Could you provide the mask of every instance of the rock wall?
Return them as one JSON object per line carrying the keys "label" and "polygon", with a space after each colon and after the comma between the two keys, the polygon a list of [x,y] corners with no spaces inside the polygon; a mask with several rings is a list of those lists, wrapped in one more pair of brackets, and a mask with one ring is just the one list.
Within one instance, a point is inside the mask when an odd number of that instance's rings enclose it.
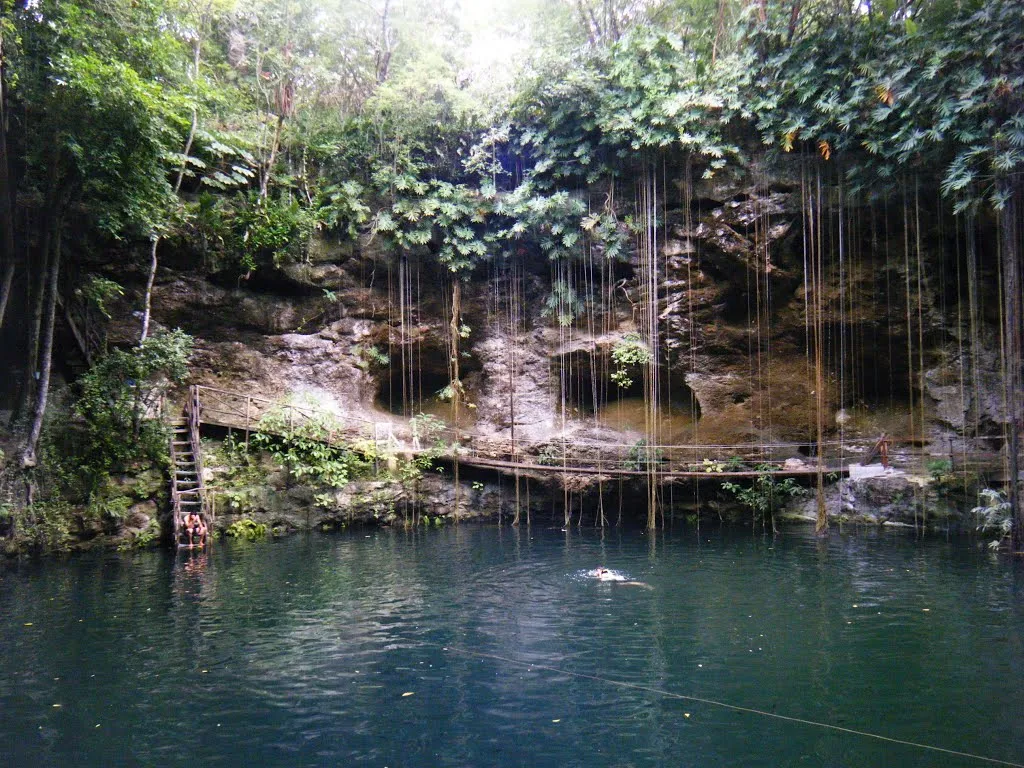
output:
{"label": "rock wall", "polygon": [[[841,209],[827,199],[818,214],[824,237],[814,246],[797,184],[783,180],[752,185],[726,180],[698,184],[689,191],[690,208],[669,207],[658,246],[662,272],[658,310],[666,420],[680,416],[668,439],[705,444],[813,441],[816,396],[808,327],[808,248],[827,247],[824,256],[825,397],[829,437],[860,438],[909,434],[934,451],[997,449],[1002,417],[995,338],[983,326],[968,345],[962,290],[952,283],[959,256],[954,237],[930,214],[910,232],[904,210],[876,201]],[[160,270],[152,307],[157,326],[182,328],[196,337],[195,382],[272,398],[305,394],[340,415],[376,422],[397,421],[421,411],[451,417],[436,393],[449,381],[448,336],[450,283],[427,253],[409,253],[401,263],[368,237],[357,243],[337,243],[321,237],[311,245],[307,261],[258,272],[247,280],[225,274],[191,275],[187,254]],[[630,446],[643,436],[643,413],[629,407],[637,391],[620,392],[610,380],[612,350],[637,324],[639,260],[635,252],[626,264],[569,267],[557,277],[574,280],[578,295],[597,298],[571,326],[561,326],[543,312],[556,272],[539,254],[524,254],[518,293],[500,264],[476,276],[463,290],[461,366],[467,395],[460,426],[536,453],[552,442],[588,439]],[[270,489],[262,513],[298,527],[295,510],[309,504],[292,489]],[[869,488],[844,488],[832,502],[837,514],[869,519],[856,510],[885,506]],[[366,505],[357,490],[338,505],[382,516],[380,503],[407,505],[407,497],[383,486],[373,491],[382,501]],[[424,508],[443,509],[448,491],[436,486]],[[115,327],[126,340],[134,333],[135,319],[124,313]],[[480,497],[487,515],[504,508]],[[509,324],[511,302],[515,302],[520,324]],[[884,508],[873,519],[890,519]]]}

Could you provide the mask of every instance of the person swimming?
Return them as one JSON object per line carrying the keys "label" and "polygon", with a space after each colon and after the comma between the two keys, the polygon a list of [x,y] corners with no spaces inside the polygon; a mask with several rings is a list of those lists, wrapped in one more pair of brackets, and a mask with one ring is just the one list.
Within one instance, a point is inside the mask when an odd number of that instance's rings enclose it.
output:
{"label": "person swimming", "polygon": [[616,583],[626,586],[636,586],[648,589],[653,589],[650,585],[644,582],[628,580],[625,576],[618,572],[604,567],[598,567],[588,572],[589,576],[600,581]]}

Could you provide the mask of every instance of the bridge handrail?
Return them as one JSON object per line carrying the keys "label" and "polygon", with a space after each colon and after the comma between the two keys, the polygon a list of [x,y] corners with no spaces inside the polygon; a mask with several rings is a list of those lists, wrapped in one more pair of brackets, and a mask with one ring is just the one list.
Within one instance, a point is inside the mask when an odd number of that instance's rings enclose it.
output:
{"label": "bridge handrail", "polygon": [[[679,467],[695,467],[696,471],[711,476],[722,473],[701,463],[706,458],[718,463],[723,460],[720,453],[728,452],[746,462],[782,467],[784,461],[767,456],[781,452],[794,452],[812,446],[830,454],[830,466],[837,462],[841,469],[856,456],[876,444],[877,438],[856,438],[824,441],[819,444],[812,440],[766,443],[669,443],[649,445],[641,441],[632,443],[611,443],[590,438],[556,437],[545,444],[563,450],[553,453],[523,452],[506,437],[456,430],[447,426],[435,436],[449,443],[450,458],[477,458],[484,461],[501,461],[507,456],[519,465],[555,470],[562,468],[604,468],[645,473],[649,464],[664,472],[681,471]],[[339,421],[339,426],[327,435],[325,442],[333,445],[334,438],[352,434],[350,425],[374,427],[374,435],[361,435],[366,439],[372,439],[376,447],[394,448],[406,452],[422,452],[418,447],[407,447],[394,434],[395,428],[400,434],[407,431],[415,444],[415,429],[410,420],[402,422],[391,420],[376,422],[359,416],[336,412],[310,404],[297,404],[196,383],[192,388],[197,414],[225,414],[239,421],[238,428],[244,428],[247,432],[260,430],[260,421],[270,408],[279,408],[288,414],[289,425],[324,417]],[[919,444],[923,437],[887,437],[890,444]],[[377,432],[380,424],[388,424],[388,438],[383,442]],[[590,455],[574,454],[566,449],[590,449]],[[806,462],[810,468],[816,463],[816,457],[807,457]],[[203,402],[199,408],[200,397],[205,394]],[[835,470],[826,466],[826,472]]]}

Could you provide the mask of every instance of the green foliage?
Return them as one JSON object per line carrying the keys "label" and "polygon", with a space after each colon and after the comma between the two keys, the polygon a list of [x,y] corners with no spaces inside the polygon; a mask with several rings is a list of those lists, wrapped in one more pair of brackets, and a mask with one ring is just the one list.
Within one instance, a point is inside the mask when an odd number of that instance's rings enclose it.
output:
{"label": "green foliage", "polygon": [[564,442],[560,445],[553,443],[545,444],[538,453],[536,460],[537,464],[545,466],[554,466],[562,464],[566,456],[566,446]]}
{"label": "green foliage", "polygon": [[311,209],[301,207],[297,200],[263,198],[251,193],[236,210],[232,223],[235,244],[243,268],[250,271],[269,262],[276,266],[286,261],[300,259],[317,223]]}
{"label": "green foliage", "polygon": [[1011,534],[1013,526],[1013,511],[1009,502],[1001,492],[993,489],[985,488],[978,493],[984,500],[984,504],[974,507],[971,512],[977,519],[977,530],[984,533],[991,531],[997,534],[997,538],[990,543],[991,548],[997,548],[1002,540]]}
{"label": "green foliage", "polygon": [[763,464],[756,467],[758,475],[748,486],[726,481],[721,487],[736,497],[741,504],[751,510],[755,521],[759,519],[763,520],[766,516],[771,518],[774,530],[774,512],[788,499],[806,494],[806,489],[799,485],[791,478],[779,480],[774,477],[779,468],[768,464]]}
{"label": "green foliage", "polygon": [[250,442],[255,448],[266,451],[297,480],[328,488],[340,488],[347,484],[353,476],[369,468],[368,459],[340,441],[343,425],[330,415],[318,409],[312,408],[299,411],[281,405],[270,410],[260,419],[259,430],[251,436]]}
{"label": "green foliage", "polygon": [[461,382],[451,382],[437,391],[436,395],[438,399],[444,402],[452,402],[455,398],[457,393],[462,393],[462,387]]}
{"label": "green foliage", "polygon": [[[362,3],[333,3],[315,7],[278,0],[200,5],[121,0],[76,3],[43,0],[11,5],[3,20],[6,71],[12,102],[32,120],[18,126],[25,189],[62,211],[78,203],[94,228],[115,237],[171,234],[193,245],[200,254],[228,257],[246,270],[301,257],[310,237],[318,228],[350,241],[368,227],[395,250],[425,252],[461,278],[491,258],[536,251],[557,262],[597,255],[626,258],[629,235],[617,217],[631,202],[616,199],[616,189],[642,169],[673,167],[707,178],[728,165],[741,172],[759,140],[771,154],[795,151],[813,162],[838,164],[858,189],[884,190],[911,175],[936,184],[963,210],[1006,204],[1010,181],[1024,166],[1024,50],[1020,45],[1019,3],[1009,0],[849,5],[767,2],[756,5],[706,0],[619,1],[516,5],[514,33],[541,46],[483,76],[465,56],[470,29],[440,0],[377,9]],[[181,172],[185,183],[176,200],[170,180]]]}
{"label": "green foliage", "polygon": [[997,209],[1006,201],[999,182],[1024,165],[1024,125],[1019,94],[1024,82],[1024,51],[1020,45],[1020,5],[1010,0],[983,0],[916,16],[898,24],[886,14],[852,12],[840,25],[826,8],[809,8],[796,36],[779,13],[751,32],[751,44],[761,60],[750,105],[766,143],[788,151],[802,146],[826,159],[842,156],[848,175],[859,185],[880,188],[894,183],[904,171],[925,172],[935,176],[945,194],[957,200],[959,212],[986,200]]}
{"label": "green foliage", "polygon": [[432,415],[421,413],[409,420],[414,443],[419,452],[410,461],[396,458],[394,475],[405,488],[414,488],[425,472],[434,468],[434,462],[445,454],[452,447],[443,439],[446,428],[444,421]]}
{"label": "green foliage", "polygon": [[950,494],[954,489],[957,484],[957,477],[953,472],[952,462],[947,459],[930,460],[926,465],[931,479],[931,485],[940,496],[945,496]]}
{"label": "green foliage", "polygon": [[138,347],[114,350],[95,364],[78,382],[79,395],[74,404],[75,413],[84,420],[85,441],[82,450],[83,472],[90,477],[90,484],[94,489],[111,472],[123,471],[134,462],[142,460],[159,461],[167,455],[167,429],[156,417],[158,402],[170,384],[181,383],[187,374],[193,339],[179,329],[172,332],[150,336]]}
{"label": "green foliage", "polygon": [[497,241],[521,241],[534,244],[551,260],[580,258],[584,254],[585,234],[582,223],[589,212],[586,202],[580,197],[562,189],[549,195],[539,190],[537,184],[527,181],[506,194],[498,196],[495,203],[495,212],[504,226],[497,227],[493,238]]}
{"label": "green foliage", "polygon": [[533,169],[537,182],[550,185],[564,179],[581,178],[589,183],[613,176],[622,163],[636,163],[645,151],[673,150],[682,153],[703,168],[708,178],[731,158],[739,159],[739,149],[726,136],[730,121],[744,113],[740,95],[749,63],[729,59],[716,68],[694,56],[681,37],[656,29],[640,27],[606,49],[597,50],[569,72],[543,73],[518,101],[516,114],[525,126],[517,138],[520,145],[538,159]]}
{"label": "green foliage", "polygon": [[25,131],[26,186],[39,190],[59,216],[73,201],[82,200],[91,224],[114,237],[133,231],[148,235],[164,221],[171,194],[167,176],[171,151],[182,144],[184,97],[175,89],[177,57],[183,50],[161,22],[162,4],[154,2],[63,3],[56,0],[43,0],[32,4],[16,3],[12,17],[19,44],[5,64],[15,100],[31,106],[31,129]]}
{"label": "green foliage", "polygon": [[328,185],[319,191],[315,204],[317,220],[327,229],[337,233],[345,239],[353,240],[357,238],[361,228],[369,221],[372,210],[365,203],[363,198],[364,192],[363,187],[356,181],[348,180],[335,185]]}
{"label": "green foliage", "polygon": [[217,500],[223,499],[232,512],[249,512],[254,510],[262,496],[262,490],[266,482],[266,471],[261,466],[256,453],[247,449],[245,443],[237,440],[233,433],[229,433],[221,443],[203,439],[204,466],[215,473],[213,483],[208,485],[208,490],[216,494]]}
{"label": "green foliage", "polygon": [[434,180],[428,182],[409,176],[397,175],[389,180],[398,195],[389,210],[380,210],[374,221],[374,231],[387,239],[396,249],[409,249],[435,244],[438,261],[451,272],[460,275],[465,275],[489,253],[485,232],[490,205],[478,191],[464,185]]}
{"label": "green foliage", "polygon": [[38,501],[16,514],[15,525],[20,535],[22,543],[32,549],[45,552],[66,550],[71,542],[71,529],[73,518],[73,508],[67,501],[57,497]]}
{"label": "green foliage", "polygon": [[124,288],[118,283],[100,276],[92,275],[83,285],[76,290],[76,294],[92,305],[107,319],[111,317],[107,307],[107,303],[124,295]]}
{"label": "green foliage", "polygon": [[644,471],[649,468],[653,468],[665,460],[664,451],[660,448],[654,447],[649,444],[647,440],[641,439],[636,442],[629,450],[624,464],[624,468],[635,471]]}
{"label": "green foliage", "polygon": [[413,417],[410,421],[410,425],[414,439],[420,446],[422,451],[421,455],[429,462],[440,457],[450,447],[444,438],[447,426],[443,420],[433,415],[420,413]]}
{"label": "green foliage", "polygon": [[387,368],[390,364],[390,358],[388,354],[376,346],[355,345],[353,351],[357,359],[357,365],[364,370],[369,370],[372,368]]}
{"label": "green foliage", "polygon": [[250,542],[254,542],[265,537],[268,531],[267,525],[263,523],[258,523],[248,518],[242,518],[230,524],[225,531],[225,534],[233,538],[242,539]]}
{"label": "green foliage", "polygon": [[139,549],[151,547],[159,541],[161,534],[161,529],[158,520],[152,519],[146,529],[136,534],[129,544],[131,548]]}
{"label": "green foliage", "polygon": [[120,521],[125,518],[134,501],[131,497],[115,493],[101,493],[93,494],[87,509],[87,514],[113,521]]}
{"label": "green foliage", "polygon": [[245,191],[253,182],[257,174],[258,161],[246,144],[242,137],[235,137],[219,131],[199,128],[194,138],[193,154],[189,156],[180,155],[176,157],[183,166],[185,177],[199,177],[201,188],[201,194],[209,194],[209,190],[224,192]]}
{"label": "green foliage", "polygon": [[552,318],[561,326],[566,327],[571,325],[584,312],[584,303],[578,296],[575,290],[563,280],[556,280],[552,288],[552,292],[545,301],[541,316]]}
{"label": "green foliage", "polygon": [[611,357],[612,362],[615,367],[611,374],[611,378],[619,387],[624,389],[630,387],[633,383],[632,375],[637,369],[651,364],[654,358],[650,350],[638,333],[627,333],[613,346]]}
{"label": "green foliage", "polygon": [[227,199],[204,190],[197,195],[194,200],[185,202],[181,214],[182,220],[179,229],[175,234],[205,257],[212,255],[222,255],[233,240],[231,225],[231,204]]}

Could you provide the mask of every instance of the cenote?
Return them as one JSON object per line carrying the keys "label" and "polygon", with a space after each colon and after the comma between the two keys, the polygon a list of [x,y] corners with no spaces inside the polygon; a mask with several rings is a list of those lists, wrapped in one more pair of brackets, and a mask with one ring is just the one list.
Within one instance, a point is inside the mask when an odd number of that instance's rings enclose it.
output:
{"label": "cenote", "polygon": [[[824,540],[799,527],[768,538],[739,529],[686,527],[663,532],[462,525],[435,529],[309,534],[258,543],[220,542],[207,553],[97,552],[21,564],[0,572],[0,644],[7,658],[0,676],[0,756],[4,765],[561,766],[970,766],[1023,762],[1024,569],[993,557],[971,539],[918,538],[899,532],[836,534]],[[600,564],[647,586],[600,583],[586,574]]]}

